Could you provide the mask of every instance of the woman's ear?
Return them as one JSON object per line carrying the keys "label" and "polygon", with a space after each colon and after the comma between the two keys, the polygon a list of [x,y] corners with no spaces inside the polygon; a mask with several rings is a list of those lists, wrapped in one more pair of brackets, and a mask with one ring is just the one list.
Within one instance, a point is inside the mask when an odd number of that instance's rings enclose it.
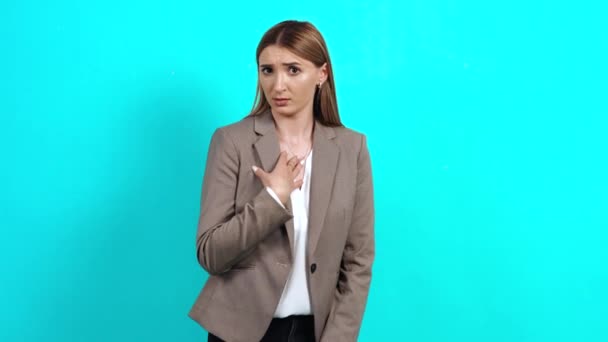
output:
{"label": "woman's ear", "polygon": [[324,63],[319,69],[319,80],[322,84],[323,83],[327,80],[328,71],[327,73],[327,63]]}

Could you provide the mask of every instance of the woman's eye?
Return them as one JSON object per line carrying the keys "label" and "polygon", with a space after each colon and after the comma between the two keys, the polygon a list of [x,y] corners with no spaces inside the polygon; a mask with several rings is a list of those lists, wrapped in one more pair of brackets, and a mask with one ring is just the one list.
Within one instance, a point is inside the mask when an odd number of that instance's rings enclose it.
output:
{"label": "woman's eye", "polygon": [[292,74],[296,74],[300,71],[299,68],[293,66],[289,68],[290,73]]}
{"label": "woman's eye", "polygon": [[272,72],[272,69],[267,67],[265,67],[261,69],[261,72],[264,74],[268,74]]}

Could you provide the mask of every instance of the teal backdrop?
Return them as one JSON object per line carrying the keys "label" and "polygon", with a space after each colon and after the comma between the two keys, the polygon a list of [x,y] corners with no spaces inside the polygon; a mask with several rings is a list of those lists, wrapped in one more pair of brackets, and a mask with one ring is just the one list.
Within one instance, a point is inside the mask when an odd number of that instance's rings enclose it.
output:
{"label": "teal backdrop", "polygon": [[608,342],[608,201],[607,8],[602,1],[472,1],[468,0],[255,2],[191,1],[12,1],[0,3],[0,226],[0,341],[206,341],[206,332],[186,316],[207,275],[197,263],[194,244],[202,178],[210,136],[215,128],[243,118],[252,106],[256,81],[255,47],[266,29],[284,19],[311,20],[324,34],[333,59],[340,112],[345,125],[368,135],[375,183],[377,260],[359,341],[474,342]]}

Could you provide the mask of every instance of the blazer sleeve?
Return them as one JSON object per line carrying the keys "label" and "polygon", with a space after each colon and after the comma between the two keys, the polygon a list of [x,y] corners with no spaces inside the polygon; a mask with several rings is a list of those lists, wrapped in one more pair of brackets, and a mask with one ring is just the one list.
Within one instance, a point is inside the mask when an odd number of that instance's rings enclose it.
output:
{"label": "blazer sleeve", "polygon": [[361,146],[358,158],[357,188],[352,220],[342,258],[339,278],[327,322],[321,338],[321,342],[350,341],[357,341],[368,296],[371,280],[372,264],[375,256],[374,227],[374,203],[371,164],[365,136],[363,135],[361,141]]}
{"label": "blazer sleeve", "polygon": [[210,143],[203,180],[200,209],[196,239],[196,251],[199,264],[210,274],[215,275],[223,273],[230,270],[232,266],[248,255],[265,237],[293,217],[291,212],[277,203],[265,188],[261,186],[261,191],[247,203],[241,211],[237,213],[235,209],[235,201],[240,167],[239,154],[236,146],[222,127],[218,128],[213,134]]}

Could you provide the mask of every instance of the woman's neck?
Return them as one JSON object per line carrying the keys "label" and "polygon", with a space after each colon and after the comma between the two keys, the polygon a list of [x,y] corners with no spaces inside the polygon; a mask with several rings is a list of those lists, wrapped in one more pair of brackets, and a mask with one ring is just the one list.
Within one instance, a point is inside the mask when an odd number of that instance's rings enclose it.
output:
{"label": "woman's neck", "polygon": [[278,115],[272,114],[274,118],[275,126],[279,139],[295,145],[304,142],[308,142],[311,140],[314,123],[312,112],[308,115],[298,115],[298,114],[291,116]]}

